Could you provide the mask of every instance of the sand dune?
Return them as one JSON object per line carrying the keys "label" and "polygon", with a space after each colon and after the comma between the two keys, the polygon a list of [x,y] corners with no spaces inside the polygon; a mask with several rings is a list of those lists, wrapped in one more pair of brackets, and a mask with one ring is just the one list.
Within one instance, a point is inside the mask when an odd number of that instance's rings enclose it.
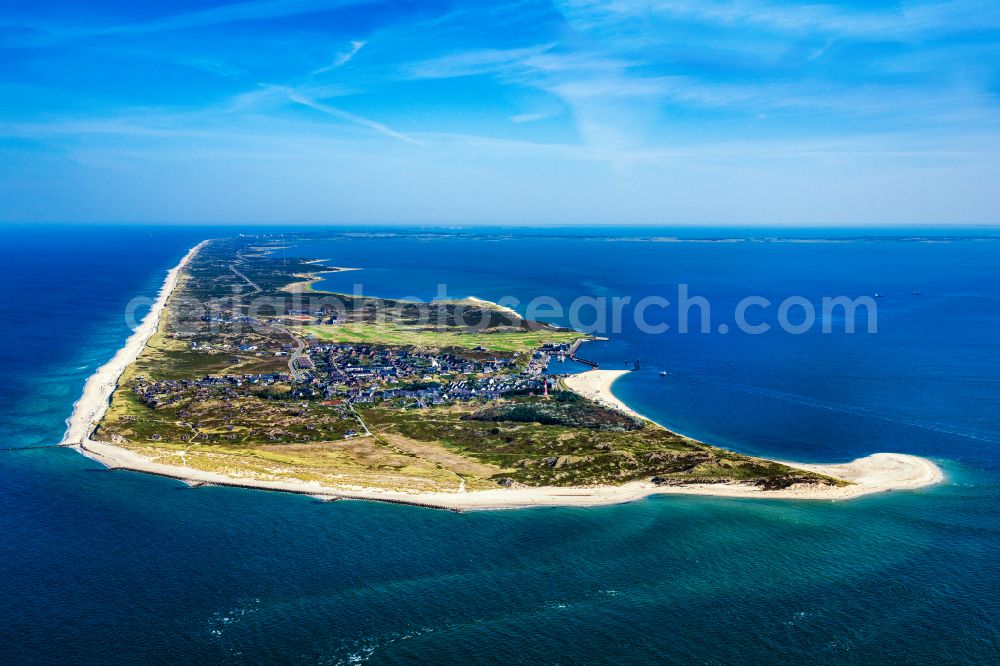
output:
{"label": "sand dune", "polygon": [[78,445],[86,440],[109,407],[110,399],[120,377],[126,368],[137,359],[148,340],[158,328],[160,317],[177,282],[181,270],[207,241],[203,241],[191,249],[182,259],[178,265],[169,271],[158,295],[150,310],[122,347],[109,362],[102,366],[88,379],[81,397],[74,405],[73,412],[67,420],[67,427],[61,445]]}
{"label": "sand dune", "polygon": [[353,499],[401,503],[456,510],[508,509],[541,506],[595,506],[631,502],[653,495],[699,495],[740,498],[818,500],[843,500],[896,489],[913,489],[937,483],[943,478],[938,467],[925,459],[902,454],[876,454],[842,465],[794,465],[802,468],[854,481],[855,485],[840,487],[801,485],[781,490],[768,491],[744,484],[694,484],[686,486],[658,486],[648,482],[633,482],[618,486],[503,488],[482,491],[415,493],[368,488],[333,488],[316,483],[293,480],[277,481],[232,477],[215,473],[157,463],[138,454],[103,442],[88,441],[82,449],[85,454],[105,465],[169,477],[195,484],[215,484],[303,494],[326,499]]}
{"label": "sand dune", "polygon": [[[161,315],[178,280],[180,271],[202,246],[203,242],[190,250],[176,267],[169,271],[153,307],[119,351],[87,381],[82,397],[75,403],[62,444],[77,448],[83,453],[109,467],[121,468],[179,479],[187,482],[235,486],[304,494],[331,499],[355,499],[395,502],[451,509],[495,509],[540,506],[589,506],[628,502],[656,494],[797,499],[846,499],[867,494],[899,489],[913,489],[940,482],[944,475],[930,460],[903,454],[879,453],[844,464],[823,465],[790,463],[785,464],[851,481],[852,485],[837,487],[804,484],[781,490],[769,491],[738,483],[698,484],[665,487],[646,482],[633,482],[618,486],[506,488],[469,492],[410,493],[369,488],[332,488],[315,483],[294,480],[278,481],[234,477],[190,468],[161,464],[127,449],[89,439],[95,425],[103,417],[121,374],[138,357],[148,340],[157,329]],[[566,387],[602,404],[641,417],[611,392],[612,383],[628,371],[593,370],[564,379]]]}

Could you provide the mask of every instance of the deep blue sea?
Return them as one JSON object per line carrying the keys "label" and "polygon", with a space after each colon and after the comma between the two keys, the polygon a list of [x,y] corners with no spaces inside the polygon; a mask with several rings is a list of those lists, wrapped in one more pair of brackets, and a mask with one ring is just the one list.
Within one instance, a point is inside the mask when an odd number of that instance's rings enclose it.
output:
{"label": "deep blue sea", "polygon": [[[124,307],[133,296],[156,294],[165,273],[198,239],[260,229],[173,227],[84,227],[39,225],[0,227],[0,433],[0,664],[19,663],[705,663],[998,663],[1000,652],[1000,240],[978,240],[981,231],[850,231],[607,229],[503,231],[504,238],[454,230],[448,238],[354,237],[302,245],[283,251],[365,270],[327,276],[322,287],[382,296],[433,298],[444,283],[450,296],[574,299],[661,296],[675,302],[679,282],[711,303],[712,332],[645,334],[628,315],[610,341],[587,343],[581,353],[611,369],[639,359],[643,369],[619,380],[614,390],[629,404],[671,428],[739,451],[795,460],[840,461],[883,450],[930,456],[944,467],[948,481],[934,488],[834,502],[658,497],[622,506],[461,513],[348,501],[322,504],[305,497],[210,487],[191,489],[178,482],[126,472],[108,472],[71,450],[32,447],[55,445],[84,382],[128,337]],[[878,292],[878,333],[821,332],[718,333],[740,299],[872,295]],[[683,236],[685,242],[641,242],[643,236]],[[757,309],[751,319],[776,324],[773,310]],[[700,242],[749,235],[756,241]],[[951,235],[937,243],[914,237]],[[795,235],[797,242],[759,239]]]}

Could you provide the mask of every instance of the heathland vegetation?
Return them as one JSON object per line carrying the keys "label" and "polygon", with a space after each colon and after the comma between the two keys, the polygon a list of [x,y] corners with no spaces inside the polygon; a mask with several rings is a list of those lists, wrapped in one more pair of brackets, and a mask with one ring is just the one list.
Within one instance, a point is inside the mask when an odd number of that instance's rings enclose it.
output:
{"label": "heathland vegetation", "polygon": [[240,238],[211,241],[187,264],[158,328],[137,360],[125,372],[94,438],[176,467],[215,472],[242,479],[315,481],[331,488],[376,488],[418,491],[455,491],[517,486],[588,486],[650,479],[662,485],[742,481],[764,488],[783,488],[797,483],[836,484],[828,477],[712,447],[565,390],[548,368],[551,357],[568,354],[583,334],[525,319],[489,303],[474,300],[422,303],[328,293],[311,288],[320,273],[339,270],[305,257],[292,259],[268,238]]}

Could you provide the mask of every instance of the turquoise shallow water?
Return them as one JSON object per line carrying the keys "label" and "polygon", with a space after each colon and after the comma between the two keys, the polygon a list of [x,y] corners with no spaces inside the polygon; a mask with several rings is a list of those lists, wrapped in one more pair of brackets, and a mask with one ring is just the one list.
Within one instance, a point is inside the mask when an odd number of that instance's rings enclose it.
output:
{"label": "turquoise shallow water", "polygon": [[[748,291],[772,296],[883,292],[878,335],[644,335],[628,326],[612,340],[587,350],[608,368],[641,357],[645,370],[620,382],[615,391],[649,415],[691,434],[753,453],[813,460],[841,460],[883,449],[930,455],[943,463],[949,481],[933,489],[865,498],[843,504],[669,497],[597,509],[547,509],[460,514],[354,502],[319,504],[307,498],[219,488],[190,489],[168,480],[103,470],[69,450],[0,451],[0,661],[7,663],[288,662],[329,663],[474,662],[513,663],[750,663],[995,662],[1000,654],[1000,464],[998,299],[1000,244],[978,240],[938,244],[888,241],[829,244],[643,244],[573,238],[341,240],[289,250],[371,270],[330,277],[334,289],[361,280],[368,294],[431,296],[441,281],[456,295],[505,296],[659,293],[684,280],[719,308]],[[0,424],[10,448],[56,443],[84,379],[125,340],[124,304],[135,295],[156,293],[164,272],[197,240],[233,230],[5,228],[0,271],[9,296],[0,305]]]}

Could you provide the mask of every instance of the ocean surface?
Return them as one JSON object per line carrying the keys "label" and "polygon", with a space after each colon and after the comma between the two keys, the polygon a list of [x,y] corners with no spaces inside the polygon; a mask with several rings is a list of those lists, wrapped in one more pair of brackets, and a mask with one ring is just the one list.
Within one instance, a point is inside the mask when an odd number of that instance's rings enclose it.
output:
{"label": "ocean surface", "polygon": [[[642,369],[618,381],[614,391],[637,410],[681,432],[744,452],[801,461],[842,461],[882,450],[929,456],[942,464],[948,480],[935,488],[834,502],[659,497],[621,506],[461,513],[348,501],[324,504],[303,497],[225,488],[198,488],[129,472],[109,472],[72,451],[54,448],[85,379],[126,340],[125,306],[134,296],[154,296],[167,270],[201,238],[262,229],[35,225],[0,227],[0,433],[0,663],[705,663],[998,663],[1000,653],[1000,240],[983,240],[983,231],[832,231],[613,229],[449,231],[446,236],[351,235],[282,250],[364,270],[327,276],[319,287],[381,296],[433,298],[444,283],[449,296],[516,297],[523,304],[544,295],[568,305],[578,296],[676,299],[680,282],[711,305],[711,332],[643,333],[628,314],[609,341],[588,343],[580,354],[613,369],[640,361]],[[856,297],[878,293],[878,333],[811,330],[796,336],[779,330],[773,309],[754,309],[748,319],[775,325],[767,334],[749,335],[732,327],[735,304],[751,294],[778,303],[787,298]]]}

